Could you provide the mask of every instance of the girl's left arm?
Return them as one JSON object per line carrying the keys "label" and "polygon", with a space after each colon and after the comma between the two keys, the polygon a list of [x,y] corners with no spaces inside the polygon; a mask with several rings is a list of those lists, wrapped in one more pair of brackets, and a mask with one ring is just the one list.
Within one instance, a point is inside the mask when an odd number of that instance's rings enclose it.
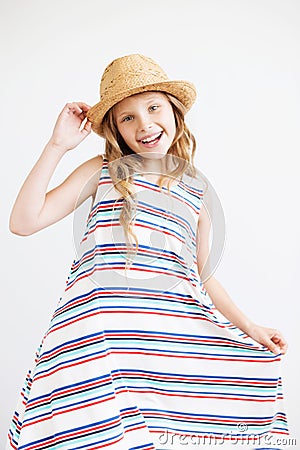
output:
{"label": "girl's left arm", "polygon": [[256,324],[247,317],[235,304],[218,280],[214,277],[210,276],[209,267],[209,246],[210,224],[210,219],[207,211],[203,204],[199,216],[197,234],[197,260],[198,270],[200,278],[204,268],[208,277],[203,283],[204,287],[215,306],[228,320],[256,341],[264,345],[275,354],[281,353],[285,355],[287,348],[287,343],[280,332],[275,329],[261,326]]}

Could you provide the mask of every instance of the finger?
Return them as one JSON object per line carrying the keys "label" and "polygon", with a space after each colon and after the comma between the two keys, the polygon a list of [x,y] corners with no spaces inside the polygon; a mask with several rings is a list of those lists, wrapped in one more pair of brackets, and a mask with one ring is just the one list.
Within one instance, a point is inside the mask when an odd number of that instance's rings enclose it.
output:
{"label": "finger", "polygon": [[82,121],[83,122],[85,120],[86,116],[86,112],[84,111],[82,111],[78,116]]}
{"label": "finger", "polygon": [[279,341],[280,342],[275,342],[277,346],[278,345],[281,349],[281,353],[285,354],[287,350],[288,346],[288,344],[287,343],[283,337],[281,337]]}
{"label": "finger", "polygon": [[86,117],[88,112],[90,108],[88,109],[85,110],[84,108],[82,111],[82,115],[83,113],[84,117]]}
{"label": "finger", "polygon": [[69,105],[69,110],[73,110],[71,111],[74,112],[81,114],[82,113],[82,109],[75,103],[73,103],[70,107]]}
{"label": "finger", "polygon": [[66,102],[65,108],[68,109],[74,109],[74,106],[77,104],[74,102],[68,102],[67,104]]}
{"label": "finger", "polygon": [[[67,103],[64,109],[66,110],[67,114],[72,115],[79,112],[76,108],[75,104],[73,103]],[[81,109],[80,112],[81,114]]]}
{"label": "finger", "polygon": [[265,344],[269,350],[273,352],[273,353],[277,355],[278,354],[280,353],[280,347],[277,345],[270,339],[271,340],[268,340]]}
{"label": "finger", "polygon": [[87,136],[87,135],[91,133],[91,127],[92,123],[91,122],[87,120],[82,130],[81,129],[81,133]]}
{"label": "finger", "polygon": [[277,332],[272,338],[271,336],[271,340],[276,344],[279,345],[283,344],[287,344],[287,343],[283,337],[280,332]]}
{"label": "finger", "polygon": [[67,114],[70,115],[74,115],[78,116],[81,120],[84,120],[86,116],[87,111],[90,109],[90,106],[82,102],[70,102],[66,104],[64,110],[66,110]]}
{"label": "finger", "polygon": [[82,111],[86,111],[86,112],[90,109],[92,109],[90,108],[92,107],[87,104],[83,102],[76,102],[76,103]]}
{"label": "finger", "polygon": [[281,349],[279,347],[272,345],[269,346],[270,351],[276,355],[280,354],[281,353]]}
{"label": "finger", "polygon": [[84,103],[81,103],[80,106],[84,111],[89,111],[87,110],[91,109],[91,106]]}
{"label": "finger", "polygon": [[281,352],[283,355],[286,354],[288,345],[285,343],[284,342],[281,346]]}

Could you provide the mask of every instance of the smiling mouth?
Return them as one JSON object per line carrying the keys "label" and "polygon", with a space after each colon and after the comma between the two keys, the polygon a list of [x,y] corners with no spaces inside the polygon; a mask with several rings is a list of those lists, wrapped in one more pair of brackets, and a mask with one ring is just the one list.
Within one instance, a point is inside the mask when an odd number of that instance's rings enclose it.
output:
{"label": "smiling mouth", "polygon": [[139,141],[144,144],[152,144],[157,143],[160,139],[163,133],[163,131],[162,131],[151,140],[146,139],[144,140]]}

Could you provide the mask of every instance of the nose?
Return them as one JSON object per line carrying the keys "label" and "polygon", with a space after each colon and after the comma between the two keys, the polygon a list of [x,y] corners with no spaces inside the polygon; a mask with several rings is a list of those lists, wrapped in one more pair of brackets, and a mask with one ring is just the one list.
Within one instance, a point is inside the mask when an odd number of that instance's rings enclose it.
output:
{"label": "nose", "polygon": [[139,117],[138,127],[140,132],[146,131],[153,128],[153,124],[150,117],[146,115],[144,115]]}

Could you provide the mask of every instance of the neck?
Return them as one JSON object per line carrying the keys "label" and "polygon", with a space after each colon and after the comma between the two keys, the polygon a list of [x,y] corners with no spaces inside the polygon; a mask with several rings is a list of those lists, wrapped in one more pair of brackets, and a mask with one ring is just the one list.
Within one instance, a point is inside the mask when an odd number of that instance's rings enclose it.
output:
{"label": "neck", "polygon": [[152,160],[144,158],[143,165],[143,170],[146,172],[152,173],[159,174],[165,173],[166,169],[166,167],[164,159],[160,160],[161,159],[157,160],[153,159]]}

